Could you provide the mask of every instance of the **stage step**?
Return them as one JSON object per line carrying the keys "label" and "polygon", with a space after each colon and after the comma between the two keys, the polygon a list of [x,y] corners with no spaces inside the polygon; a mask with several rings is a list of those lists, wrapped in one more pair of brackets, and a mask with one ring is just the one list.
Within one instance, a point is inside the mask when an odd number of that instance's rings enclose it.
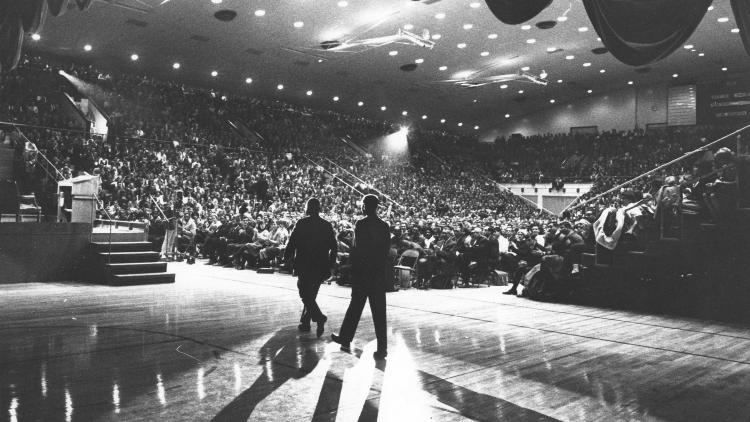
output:
{"label": "stage step", "polygon": [[151,251],[152,243],[145,241],[134,241],[130,242],[112,242],[110,248],[110,242],[91,242],[98,252],[106,252],[110,250],[111,247],[111,252],[137,252],[142,251],[146,252]]}
{"label": "stage step", "polygon": [[167,269],[167,262],[138,262],[136,263],[121,263],[105,264],[105,268],[113,275],[116,274],[133,274],[156,273],[164,273]]}
{"label": "stage step", "polygon": [[157,262],[159,259],[159,253],[155,252],[139,251],[133,252],[99,252],[97,253],[102,263],[132,263],[153,262]]}
{"label": "stage step", "polygon": [[141,273],[139,274],[114,274],[110,280],[110,285],[117,286],[122,286],[137,285],[150,284],[175,283],[175,274],[171,273]]}
{"label": "stage step", "polygon": [[175,283],[175,274],[167,272],[167,262],[159,262],[159,254],[151,250],[153,246],[151,242],[143,241],[128,241],[116,242],[96,241],[90,243],[90,269],[87,278],[91,282],[115,286],[146,284]]}

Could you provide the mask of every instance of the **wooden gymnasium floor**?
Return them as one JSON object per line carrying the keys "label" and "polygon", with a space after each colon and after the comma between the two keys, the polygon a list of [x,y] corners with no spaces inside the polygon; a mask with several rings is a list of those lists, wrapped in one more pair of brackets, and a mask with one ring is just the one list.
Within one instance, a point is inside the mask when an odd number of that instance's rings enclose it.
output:
{"label": "wooden gymnasium floor", "polygon": [[0,285],[0,421],[94,421],[99,420],[220,421],[429,421],[498,420],[509,421],[750,421],[750,328],[706,321],[540,302],[502,295],[498,287],[451,290],[405,291],[388,294],[389,358],[383,363],[373,362],[374,336],[369,310],[365,310],[352,355],[344,353],[328,340],[331,330],[337,330],[348,302],[348,288],[323,285],[318,302],[330,318],[323,339],[296,331],[300,305],[293,278],[285,275],[258,275],[254,272],[179,263],[169,265],[177,274],[177,284],[117,288],[73,283]]}

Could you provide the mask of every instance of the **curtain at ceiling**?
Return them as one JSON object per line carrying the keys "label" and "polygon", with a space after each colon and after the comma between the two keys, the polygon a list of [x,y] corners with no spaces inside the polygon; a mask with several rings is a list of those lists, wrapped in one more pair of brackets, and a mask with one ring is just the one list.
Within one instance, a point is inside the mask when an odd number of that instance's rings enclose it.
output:
{"label": "curtain at ceiling", "polygon": [[76,0],[76,3],[79,9],[79,10],[84,11],[88,9],[91,5],[93,2],[93,0]]}
{"label": "curtain at ceiling", "polygon": [[[38,33],[42,28],[48,14],[55,16],[60,16],[68,9],[69,0],[0,0],[0,73],[14,69],[19,62],[25,33]],[[87,10],[94,0],[74,0],[80,10]]]}
{"label": "curtain at ceiling", "polygon": [[50,13],[55,17],[59,16],[65,13],[67,9],[68,0],[46,0],[48,4]]}
{"label": "curtain at ceiling", "polygon": [[24,32],[21,16],[17,13],[9,13],[9,8],[4,5],[0,5],[0,72],[12,70],[19,63]]}
{"label": "curtain at ceiling", "polygon": [[498,19],[504,23],[513,25],[523,23],[533,18],[550,5],[553,0],[485,0],[487,5],[491,11]]}
{"label": "curtain at ceiling", "polygon": [[[712,0],[582,0],[593,25],[603,42],[613,55],[622,62],[632,66],[640,66],[663,59],[681,46],[691,36],[704,16]],[[743,3],[748,0],[739,0],[738,3]]]}
{"label": "curtain at ceiling", "polygon": [[45,0],[27,0],[17,5],[21,16],[24,30],[27,33],[36,33],[40,31],[43,25],[47,15],[48,8]]}
{"label": "curtain at ceiling", "polygon": [[740,30],[740,34],[746,50],[750,55],[750,3],[746,0],[732,0],[731,3],[737,24]]}

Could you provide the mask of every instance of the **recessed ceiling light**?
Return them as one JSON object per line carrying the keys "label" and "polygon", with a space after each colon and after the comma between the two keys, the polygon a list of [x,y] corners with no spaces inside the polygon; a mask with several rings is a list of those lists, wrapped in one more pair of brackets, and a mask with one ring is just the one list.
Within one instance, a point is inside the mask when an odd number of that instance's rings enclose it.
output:
{"label": "recessed ceiling light", "polygon": [[181,68],[181,64],[179,62],[175,62],[174,64],[173,62],[172,68],[176,70]]}
{"label": "recessed ceiling light", "polygon": [[710,11],[714,10],[714,6],[712,5],[710,6],[709,6],[707,10]]}
{"label": "recessed ceiling light", "polygon": [[498,38],[498,34],[494,33],[492,33],[488,35],[488,38],[491,39],[496,39]]}
{"label": "recessed ceiling light", "polygon": [[536,39],[531,38],[533,39],[528,39],[527,38],[526,43],[531,44],[532,44],[536,43]]}
{"label": "recessed ceiling light", "polygon": [[566,60],[572,60],[576,57],[573,55],[568,55],[564,58],[566,58]]}
{"label": "recessed ceiling light", "polygon": [[627,85],[628,83],[628,85],[632,85],[635,83],[632,81],[628,81]]}
{"label": "recessed ceiling light", "polygon": [[480,3],[478,2],[473,2],[468,5],[472,8],[478,8],[480,7]]}
{"label": "recessed ceiling light", "polygon": [[405,30],[411,30],[415,27],[411,24],[405,24],[404,27]]}
{"label": "recessed ceiling light", "polygon": [[590,67],[591,65],[591,63],[589,62],[585,62],[587,63],[583,63],[583,67]]}
{"label": "recessed ceiling light", "polygon": [[254,15],[260,17],[265,16],[266,12],[266,11],[262,9],[259,9],[254,12]]}
{"label": "recessed ceiling light", "polygon": [[445,123],[446,121],[446,119],[442,119],[441,118],[440,123]]}
{"label": "recessed ceiling light", "polygon": [[567,16],[561,16],[557,18],[557,21],[560,22],[564,22],[568,20]]}
{"label": "recessed ceiling light", "polygon": [[607,71],[605,69],[601,69],[600,72],[600,73],[604,73]]}
{"label": "recessed ceiling light", "polygon": [[339,101],[339,97],[337,96],[335,96],[331,99],[335,102],[338,102]]}
{"label": "recessed ceiling light", "polygon": [[549,103],[550,102],[552,104],[553,104],[557,101],[554,99],[550,99]]}
{"label": "recessed ceiling light", "polygon": [[214,4],[221,4],[223,0],[212,0],[210,1]]}
{"label": "recessed ceiling light", "polygon": [[457,43],[457,48],[462,49],[466,47],[466,43],[459,43],[458,45]]}
{"label": "recessed ceiling light", "polygon": [[740,29],[738,28],[734,28],[730,31],[733,33],[739,33],[740,31]]}
{"label": "recessed ceiling light", "polygon": [[601,38],[599,37],[597,37],[597,41],[600,42],[601,42]]}
{"label": "recessed ceiling light", "polygon": [[480,56],[485,57],[489,55],[490,53],[486,51],[484,51],[480,53]]}
{"label": "recessed ceiling light", "polygon": [[409,115],[408,114],[408,113],[405,109],[403,112],[402,110],[402,115],[405,116]]}
{"label": "recessed ceiling light", "polygon": [[524,90],[520,90],[519,89],[518,94],[523,94],[524,92]]}
{"label": "recessed ceiling light", "polygon": [[478,124],[477,126],[476,124],[474,127],[475,130],[478,130],[479,128]]}
{"label": "recessed ceiling light", "polygon": [[302,28],[304,26],[304,22],[300,21],[297,21],[293,23],[293,26],[296,28]]}
{"label": "recessed ceiling light", "polygon": [[505,118],[508,119],[506,118],[510,118],[510,114],[505,114]]}
{"label": "recessed ceiling light", "polygon": [[700,57],[704,57],[705,55],[705,53],[699,53],[698,56]]}
{"label": "recessed ceiling light", "polygon": [[462,127],[463,125],[462,121],[461,123],[460,121],[457,125],[457,126]]}
{"label": "recessed ceiling light", "polygon": [[523,71],[529,71],[530,69],[530,67],[526,66],[525,66],[520,69]]}
{"label": "recessed ceiling light", "polygon": [[521,27],[522,30],[529,30],[531,29],[531,25],[526,24]]}
{"label": "recessed ceiling light", "polygon": [[214,71],[211,72],[211,76],[214,77],[218,76],[218,72],[214,70]]}
{"label": "recessed ceiling light", "polygon": [[31,35],[32,40],[37,41],[38,41],[42,38],[41,37],[38,33],[35,33]]}
{"label": "recessed ceiling light", "polygon": [[717,19],[718,22],[723,23],[730,21],[728,17],[721,17]]}
{"label": "recessed ceiling light", "polygon": [[548,47],[547,50],[547,52],[551,53],[557,51],[557,48],[555,47]]}
{"label": "recessed ceiling light", "polygon": [[587,93],[590,94],[593,92],[590,88],[588,91],[587,89]]}
{"label": "recessed ceiling light", "polygon": [[348,6],[348,2],[344,0],[342,0],[337,3],[338,7],[346,7]]}
{"label": "recessed ceiling light", "polygon": [[440,66],[438,69],[441,71],[443,71],[447,70],[447,66]]}
{"label": "recessed ceiling light", "polygon": [[249,77],[245,79],[245,83],[247,84],[251,84],[253,81],[253,79]]}
{"label": "recessed ceiling light", "polygon": [[676,73],[671,76],[674,78],[676,78],[680,75]]}
{"label": "recessed ceiling light", "polygon": [[309,96],[313,95],[313,91],[312,90],[308,90],[307,92],[306,90],[306,95]]}
{"label": "recessed ceiling light", "polygon": [[583,26],[578,28],[578,32],[586,32],[590,29],[587,27]]}
{"label": "recessed ceiling light", "polygon": [[364,105],[364,102],[362,101],[360,101],[356,104],[360,107]]}
{"label": "recessed ceiling light", "polygon": [[463,25],[463,29],[468,30],[472,29],[473,28],[473,24],[468,23]]}
{"label": "recessed ceiling light", "polygon": [[557,82],[559,84],[563,83],[563,80],[562,79],[558,79]]}
{"label": "recessed ceiling light", "polygon": [[507,84],[504,84],[500,85],[500,88],[503,89],[507,89],[508,87],[508,85]]}
{"label": "recessed ceiling light", "polygon": [[425,61],[424,60],[423,58],[419,58],[415,60],[415,63],[417,64],[421,64]]}
{"label": "recessed ceiling light", "polygon": [[139,60],[139,55],[137,54],[132,54],[130,57],[131,61],[135,61]]}
{"label": "recessed ceiling light", "polygon": [[386,106],[382,106],[380,107],[381,111],[385,111],[387,108]]}
{"label": "recessed ceiling light", "polygon": [[442,37],[441,34],[437,33],[439,34],[434,34],[430,37],[434,40],[437,40],[441,38]]}
{"label": "recessed ceiling light", "polygon": [[277,86],[277,90],[282,90],[284,89],[284,85],[282,84],[278,84]]}
{"label": "recessed ceiling light", "polygon": [[422,119],[425,120],[427,119],[427,115],[422,115]]}
{"label": "recessed ceiling light", "polygon": [[694,48],[695,47],[691,44],[687,44],[682,48],[689,50]]}
{"label": "recessed ceiling light", "polygon": [[472,99],[474,100],[471,102],[476,103],[479,101],[477,99]]}
{"label": "recessed ceiling light", "polygon": [[729,69],[727,67],[723,67],[721,70],[725,72]]}
{"label": "recessed ceiling light", "polygon": [[446,14],[441,12],[442,13],[437,13],[435,16],[436,19],[444,19],[446,16]]}
{"label": "recessed ceiling light", "polygon": [[92,45],[88,44],[87,44],[85,45],[84,45],[83,49],[88,52],[92,50]]}
{"label": "recessed ceiling light", "polygon": [[398,51],[392,50],[394,51],[390,51],[389,54],[391,56],[396,56],[398,53]]}

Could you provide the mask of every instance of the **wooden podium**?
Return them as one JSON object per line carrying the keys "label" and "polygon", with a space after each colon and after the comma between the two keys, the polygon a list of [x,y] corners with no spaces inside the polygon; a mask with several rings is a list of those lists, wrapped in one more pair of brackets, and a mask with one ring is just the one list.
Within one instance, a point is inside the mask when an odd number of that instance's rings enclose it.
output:
{"label": "wooden podium", "polygon": [[76,222],[92,224],[96,216],[96,204],[95,195],[98,195],[100,183],[100,177],[85,174],[59,183],[59,187],[60,191],[65,191],[64,187],[69,186],[71,191],[72,205],[70,210],[71,214],[70,222]]}

